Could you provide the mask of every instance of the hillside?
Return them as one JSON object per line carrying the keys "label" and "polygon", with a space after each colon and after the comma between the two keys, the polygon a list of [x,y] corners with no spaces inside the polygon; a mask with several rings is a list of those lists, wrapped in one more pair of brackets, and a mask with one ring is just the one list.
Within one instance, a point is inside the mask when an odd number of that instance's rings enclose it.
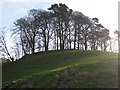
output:
{"label": "hillside", "polygon": [[4,67],[3,68],[3,87],[10,88],[16,88],[14,87],[21,88],[110,88],[117,87],[118,73],[118,54],[114,53],[98,51],[91,51],[71,50],[65,50],[63,51],[53,51],[37,53],[32,55],[28,55],[22,58],[21,60],[10,63]]}

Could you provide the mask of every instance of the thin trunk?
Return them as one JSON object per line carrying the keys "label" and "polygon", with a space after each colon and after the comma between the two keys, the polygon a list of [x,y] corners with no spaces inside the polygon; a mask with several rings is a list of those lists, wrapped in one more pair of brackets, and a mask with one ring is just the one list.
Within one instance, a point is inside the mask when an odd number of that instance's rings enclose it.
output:
{"label": "thin trunk", "polygon": [[64,50],[64,46],[65,42],[64,39],[62,45],[62,50]]}
{"label": "thin trunk", "polygon": [[85,44],[85,50],[87,50],[87,37],[85,35],[85,41],[84,46]]}
{"label": "thin trunk", "polygon": [[78,31],[78,51],[79,49],[80,44],[79,41],[80,43],[80,38],[79,33]]}
{"label": "thin trunk", "polygon": [[74,40],[74,51],[76,48],[76,31],[75,29]]}
{"label": "thin trunk", "polygon": [[35,32],[33,37],[32,44],[32,53],[35,53]]}
{"label": "thin trunk", "polygon": [[71,49],[71,39],[70,41],[70,51]]}
{"label": "thin trunk", "polygon": [[62,50],[62,45],[61,34],[60,37],[60,50]]}
{"label": "thin trunk", "polygon": [[69,31],[69,41],[70,47],[69,47],[71,50],[71,39],[70,28]]}
{"label": "thin trunk", "polygon": [[79,45],[80,45],[78,40],[78,51],[79,49]]}
{"label": "thin trunk", "polygon": [[57,36],[57,52],[58,50],[58,34]]}

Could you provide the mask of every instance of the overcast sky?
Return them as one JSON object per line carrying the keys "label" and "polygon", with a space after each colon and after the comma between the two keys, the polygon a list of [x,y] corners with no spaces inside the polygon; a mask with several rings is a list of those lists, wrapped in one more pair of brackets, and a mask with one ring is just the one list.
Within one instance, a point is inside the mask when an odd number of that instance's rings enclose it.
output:
{"label": "overcast sky", "polygon": [[[29,10],[34,8],[35,9],[43,9],[47,10],[51,5],[52,4],[57,3],[61,3],[66,4],[69,8],[74,10],[75,11],[79,11],[83,13],[83,14],[92,18],[96,17],[98,18],[100,23],[108,29],[110,30],[110,35],[113,36],[113,31],[118,29],[118,1],[120,0],[1,0],[0,3],[0,28],[5,27],[12,27],[13,22],[20,18],[25,16]],[[11,42],[10,40],[9,43]]]}

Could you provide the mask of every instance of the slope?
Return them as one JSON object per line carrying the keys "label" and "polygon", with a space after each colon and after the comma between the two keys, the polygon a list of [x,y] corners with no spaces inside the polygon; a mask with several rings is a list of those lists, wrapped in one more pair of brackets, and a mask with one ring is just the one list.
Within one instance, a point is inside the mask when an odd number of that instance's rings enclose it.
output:
{"label": "slope", "polygon": [[106,52],[98,51],[91,51],[73,50],[66,50],[62,51],[54,51],[42,52],[31,55],[28,55],[24,57],[20,60],[12,63],[10,63],[4,67],[3,68],[3,87],[12,88],[18,87],[21,88],[27,88],[25,87],[32,88],[55,88],[53,87],[60,88],[87,88],[103,88],[107,87],[109,88],[113,87],[117,87],[118,73],[117,75],[118,67],[117,69],[118,59],[118,55],[115,53]]}

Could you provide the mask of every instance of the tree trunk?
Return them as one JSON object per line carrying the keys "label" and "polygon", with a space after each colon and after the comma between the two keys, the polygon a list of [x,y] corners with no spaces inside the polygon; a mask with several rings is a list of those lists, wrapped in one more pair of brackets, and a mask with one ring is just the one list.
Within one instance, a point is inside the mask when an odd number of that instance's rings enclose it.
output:
{"label": "tree trunk", "polygon": [[85,50],[87,50],[87,39],[85,35],[85,41],[84,46],[85,44]]}
{"label": "tree trunk", "polygon": [[32,53],[35,53],[35,31],[34,34],[32,41]]}
{"label": "tree trunk", "polygon": [[71,39],[70,41],[70,51],[71,49]]}
{"label": "tree trunk", "polygon": [[63,39],[62,50],[64,50],[65,42]]}
{"label": "tree trunk", "polygon": [[58,35],[57,37],[57,51],[58,49]]}
{"label": "tree trunk", "polygon": [[61,35],[60,38],[60,50],[62,50],[62,44]]}
{"label": "tree trunk", "polygon": [[74,51],[76,48],[76,31],[75,29],[74,40]]}
{"label": "tree trunk", "polygon": [[78,51],[79,49],[79,41],[78,43]]}

